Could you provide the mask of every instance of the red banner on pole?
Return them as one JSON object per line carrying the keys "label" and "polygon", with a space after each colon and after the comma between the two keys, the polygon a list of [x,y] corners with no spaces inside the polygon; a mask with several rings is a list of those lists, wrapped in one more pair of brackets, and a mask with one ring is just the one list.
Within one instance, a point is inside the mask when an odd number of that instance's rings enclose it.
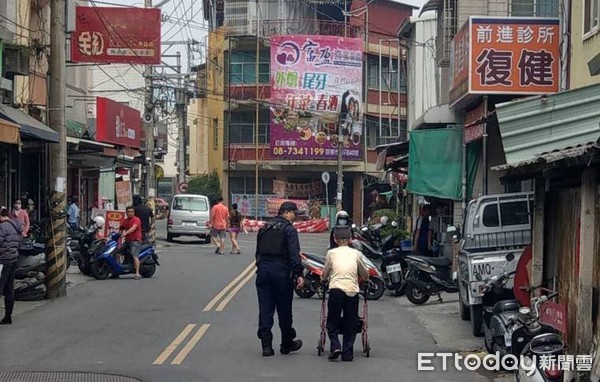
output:
{"label": "red banner on pole", "polygon": [[76,26],[72,41],[71,59],[73,62],[104,63],[161,64],[161,21],[160,8],[138,8],[83,6],[76,6]]}

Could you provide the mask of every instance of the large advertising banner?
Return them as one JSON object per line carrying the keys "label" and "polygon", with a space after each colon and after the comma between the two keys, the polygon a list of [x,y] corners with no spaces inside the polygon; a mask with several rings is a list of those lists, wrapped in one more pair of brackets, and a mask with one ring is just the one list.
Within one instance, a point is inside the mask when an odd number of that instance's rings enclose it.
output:
{"label": "large advertising banner", "polygon": [[141,130],[142,125],[140,112],[137,110],[110,99],[101,97],[97,97],[97,118],[96,137],[97,141],[114,144],[120,146],[135,148],[140,148],[141,144]]}
{"label": "large advertising banner", "polygon": [[297,36],[272,36],[270,40],[271,48],[271,104],[270,147],[272,157],[277,159],[336,160],[338,155],[338,142],[341,142],[343,160],[361,160],[364,146],[361,92],[362,92],[363,44],[361,39],[344,38],[332,36]]}
{"label": "large advertising banner", "polygon": [[161,18],[160,9],[156,8],[114,7],[99,7],[94,5],[89,7],[83,6],[76,6],[76,23],[71,52],[71,61],[76,62],[99,63],[161,64]]}

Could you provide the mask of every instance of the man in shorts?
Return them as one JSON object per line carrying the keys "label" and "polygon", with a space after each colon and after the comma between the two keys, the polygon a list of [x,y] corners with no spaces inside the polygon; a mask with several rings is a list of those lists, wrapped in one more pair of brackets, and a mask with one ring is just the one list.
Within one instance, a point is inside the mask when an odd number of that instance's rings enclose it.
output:
{"label": "man in shorts", "polygon": [[126,209],[127,218],[122,223],[120,228],[122,237],[126,237],[120,252],[125,253],[129,252],[133,259],[135,271],[134,279],[138,280],[142,278],[139,272],[140,268],[140,264],[139,255],[141,247],[142,234],[141,221],[135,214],[135,210],[133,206],[128,206]]}
{"label": "man in shorts", "polygon": [[223,203],[223,197],[219,197],[216,204],[212,207],[210,215],[210,225],[212,229],[212,233],[216,239],[218,245],[215,251],[216,254],[224,254],[224,250],[226,234],[229,224],[229,210]]}

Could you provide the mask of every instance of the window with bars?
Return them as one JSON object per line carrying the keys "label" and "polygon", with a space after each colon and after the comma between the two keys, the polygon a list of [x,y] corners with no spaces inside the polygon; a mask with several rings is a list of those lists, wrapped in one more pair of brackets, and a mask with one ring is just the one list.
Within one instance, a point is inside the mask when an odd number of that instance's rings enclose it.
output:
{"label": "window with bars", "polygon": [[586,38],[593,34],[598,32],[599,28],[599,22],[598,17],[599,13],[600,1],[598,0],[584,0],[583,20],[584,18],[583,29],[584,38]]}
{"label": "window with bars", "polygon": [[[230,85],[237,85],[256,84],[256,53],[251,51],[243,52],[237,51],[239,52],[232,52],[230,62]],[[259,57],[259,83],[269,83],[270,79],[270,72],[269,63],[270,57],[268,51],[261,51]]]}
{"label": "window with bars", "polygon": [[368,148],[374,148],[379,145],[397,142],[406,140],[407,121],[401,118],[399,125],[397,119],[390,119],[384,116],[381,121],[381,125],[378,117],[371,116],[367,116],[366,120],[367,138],[367,144]]}
{"label": "window with bars", "polygon": [[558,17],[559,13],[559,5],[558,0],[511,0],[511,16],[530,17]]}
{"label": "window with bars", "polygon": [[[381,79],[382,89],[386,91],[389,90],[394,92],[398,90],[398,78],[400,78],[400,92],[406,92],[406,88],[404,71],[401,64],[400,72],[400,76],[398,76],[398,60],[387,57],[382,57],[382,64]],[[368,85],[370,89],[379,89],[379,56],[368,56]],[[391,66],[389,65],[391,60]]]}
{"label": "window with bars", "polygon": [[[240,111],[233,113],[232,112],[229,130],[229,143],[238,144],[255,144],[255,111]],[[258,139],[258,143],[261,144],[269,143],[269,110],[260,110],[259,113]]]}

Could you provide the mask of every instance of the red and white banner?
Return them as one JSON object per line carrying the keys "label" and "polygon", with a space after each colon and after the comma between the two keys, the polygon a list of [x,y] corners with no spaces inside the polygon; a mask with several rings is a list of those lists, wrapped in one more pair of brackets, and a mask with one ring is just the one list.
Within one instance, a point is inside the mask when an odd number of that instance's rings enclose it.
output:
{"label": "red and white banner", "polygon": [[96,140],[100,142],[110,143],[115,145],[139,149],[141,145],[141,137],[142,125],[140,113],[139,111],[123,104],[107,98],[101,97],[97,97],[97,104],[96,111],[97,115],[96,124]]}
{"label": "red and white banner", "polygon": [[[302,221],[293,223],[294,227],[296,228],[299,233],[319,233],[328,231],[328,219],[313,219],[315,220]],[[246,220],[244,225],[245,229],[249,232],[256,232],[267,223],[264,221],[250,220]]]}
{"label": "red and white banner", "polygon": [[161,64],[161,19],[160,8],[139,8],[84,6],[76,6],[76,26],[72,41],[71,59],[73,62],[102,63],[157,64]]}

